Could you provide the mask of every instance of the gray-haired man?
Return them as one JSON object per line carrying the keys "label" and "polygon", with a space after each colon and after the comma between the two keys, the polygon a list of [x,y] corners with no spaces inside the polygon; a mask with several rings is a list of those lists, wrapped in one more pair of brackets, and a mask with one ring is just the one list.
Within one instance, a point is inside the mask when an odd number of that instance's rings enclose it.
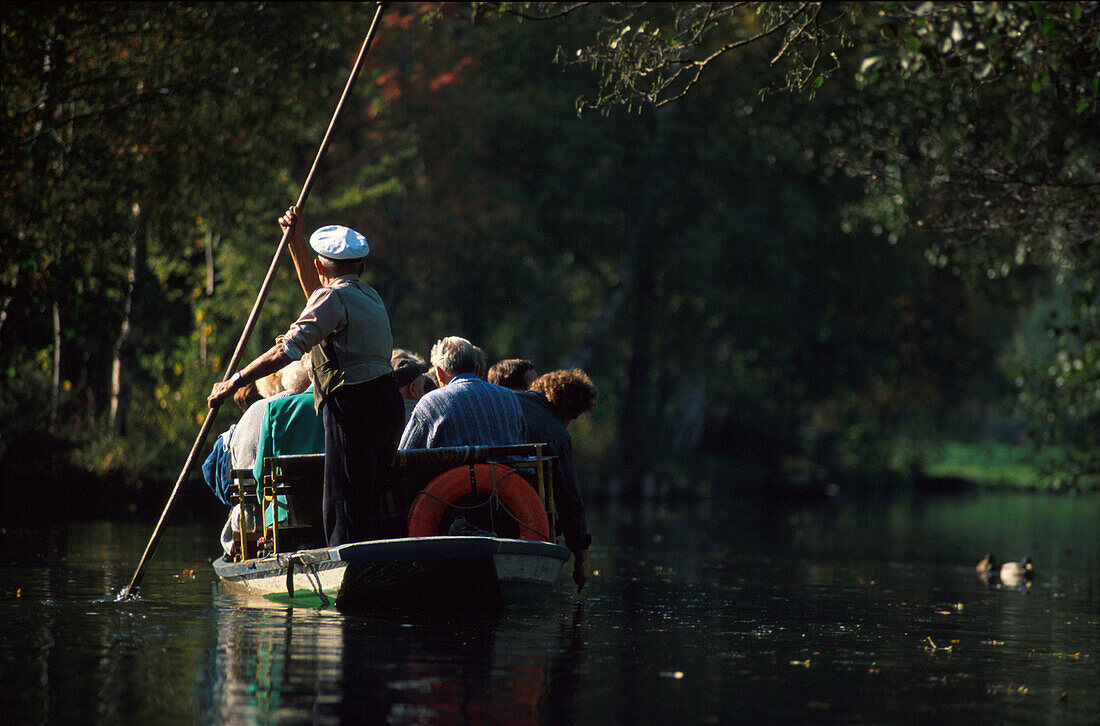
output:
{"label": "gray-haired man", "polygon": [[408,449],[456,446],[502,446],[526,443],[526,430],[523,412],[514,391],[488,383],[480,378],[476,351],[470,342],[460,337],[448,337],[436,342],[431,351],[431,360],[441,387],[424,395],[416,405],[402,435],[399,448]]}

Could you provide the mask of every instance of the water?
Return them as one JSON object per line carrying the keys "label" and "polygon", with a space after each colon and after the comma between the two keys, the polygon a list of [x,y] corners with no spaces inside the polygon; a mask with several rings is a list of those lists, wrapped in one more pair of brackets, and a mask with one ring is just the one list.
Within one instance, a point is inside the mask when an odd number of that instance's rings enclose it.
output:
{"label": "water", "polygon": [[[579,598],[572,592],[567,567],[549,603],[487,620],[454,614],[434,617],[375,618],[324,611],[254,606],[218,592],[208,560],[216,553],[216,526],[170,526],[145,576],[139,601],[117,603],[109,599],[127,583],[152,529],[144,524],[75,524],[49,532],[7,530],[0,538],[0,635],[2,639],[0,711],[9,724],[159,724],[286,723],[501,724],[912,723],[1097,724],[1100,715],[1100,499],[997,493],[967,499],[906,497],[867,503],[839,500],[815,507],[770,507],[751,500],[677,510],[592,512],[594,579]],[[1038,575],[1028,589],[988,586],[972,567],[987,550],[1004,559],[1031,555]]]}

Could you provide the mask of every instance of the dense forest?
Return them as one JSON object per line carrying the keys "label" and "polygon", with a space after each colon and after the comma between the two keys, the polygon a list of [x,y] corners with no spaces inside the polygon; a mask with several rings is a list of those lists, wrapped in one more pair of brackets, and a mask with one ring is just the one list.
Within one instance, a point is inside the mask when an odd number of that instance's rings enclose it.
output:
{"label": "dense forest", "polygon": [[[598,408],[571,426],[593,492],[632,499],[692,489],[691,467],[708,460],[764,480],[868,480],[869,475],[919,476],[942,443],[994,441],[1046,451],[1047,482],[1084,488],[1100,478],[1100,204],[1100,7],[1092,3],[410,3],[390,5],[306,205],[307,226],[341,222],[366,233],[372,248],[366,277],[388,303],[397,345],[425,354],[439,337],[462,334],[496,359],[530,357],[541,371],[582,366],[600,388]],[[373,4],[7,4],[3,11],[0,218],[0,470],[6,489],[68,479],[139,491],[173,479],[205,415],[205,395],[221,377],[279,240],[278,216],[296,198],[371,18]],[[303,301],[286,259],[245,354],[258,354],[292,321]],[[215,430],[229,427],[237,410],[226,406]]]}

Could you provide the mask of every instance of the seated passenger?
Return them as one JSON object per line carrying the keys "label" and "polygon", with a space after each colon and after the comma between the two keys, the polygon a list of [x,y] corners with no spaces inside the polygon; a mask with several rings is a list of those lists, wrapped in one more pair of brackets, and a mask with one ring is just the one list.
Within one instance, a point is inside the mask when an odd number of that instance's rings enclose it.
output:
{"label": "seated passenger", "polygon": [[[256,382],[255,390],[259,393],[265,392],[272,394],[253,402],[247,409],[237,424],[224,435],[228,443],[229,463],[231,470],[252,469],[258,484],[261,480],[256,464],[264,429],[267,425],[269,406],[308,389],[310,382],[308,365],[299,360]],[[235,505],[231,511],[222,532],[223,549],[230,554],[236,539],[234,534],[239,531],[239,505]],[[241,404],[237,395],[253,386],[246,386],[234,394],[234,400]],[[264,454],[259,454],[260,464]]]}
{"label": "seated passenger", "polygon": [[429,369],[422,357],[405,349],[395,348],[391,356],[391,366],[394,371],[394,378],[401,394],[405,408],[405,423],[407,424],[415,405],[424,394],[438,387],[425,375]]}
{"label": "seated passenger", "polygon": [[588,578],[587,549],[591,542],[586,523],[585,509],[576,477],[570,436],[566,428],[571,421],[594,407],[597,391],[589,377],[579,369],[553,371],[540,377],[532,384],[531,390],[517,393],[526,421],[529,443],[544,443],[548,445],[547,454],[558,457],[553,467],[553,487],[554,497],[566,545],[574,556],[573,580],[581,589]]}
{"label": "seated passenger", "polygon": [[268,402],[299,392],[295,390],[286,390],[282,383],[282,370],[254,382],[261,398],[250,405],[237,423],[230,438],[230,460],[232,469],[251,469],[254,464],[261,423]]}
{"label": "seated passenger", "polygon": [[[314,402],[310,367],[299,360],[283,369],[286,374],[284,381],[288,388],[299,392],[271,400],[267,405],[262,418],[252,471],[257,484],[257,497],[262,496],[263,478],[271,472],[264,464],[265,458],[280,456],[324,453],[325,445],[323,420],[317,413]],[[265,527],[271,524],[271,511],[265,511]],[[286,517],[280,505],[280,522]],[[313,524],[310,520],[291,524]],[[301,512],[299,508],[290,507],[292,512]]]}
{"label": "seated passenger", "polygon": [[488,370],[488,382],[518,391],[526,391],[538,376],[532,361],[524,359],[508,359],[497,362]]}
{"label": "seated passenger", "polygon": [[487,380],[487,374],[488,370],[487,363],[487,359],[484,350],[478,346],[473,346],[477,364],[477,376],[483,380]]}
{"label": "seated passenger", "polygon": [[436,342],[431,351],[431,362],[441,387],[424,395],[416,405],[401,437],[398,449],[413,449],[458,446],[504,446],[524,443],[526,439],[523,413],[515,393],[480,379],[476,353],[472,344],[461,337],[448,337]]}
{"label": "seated passenger", "polygon": [[434,390],[434,386],[425,375],[428,369],[427,365],[408,359],[402,359],[393,364],[394,369],[393,376],[401,394],[405,408],[405,423],[407,424],[416,405],[429,389]]}
{"label": "seated passenger", "polygon": [[397,362],[403,359],[407,359],[412,360],[418,363],[426,365],[426,361],[418,354],[409,350],[396,347],[392,349],[391,358],[391,367],[396,366]]}
{"label": "seated passenger", "polygon": [[263,397],[255,383],[251,383],[239,389],[234,395],[233,399],[236,405],[244,412],[254,403]]}
{"label": "seated passenger", "polygon": [[[232,487],[230,441],[238,425],[234,424],[217,438],[210,453],[202,466],[203,477],[217,498],[228,506],[231,505],[230,491]],[[253,383],[238,390],[234,395],[234,401],[243,412],[247,411],[250,405],[261,398]]]}

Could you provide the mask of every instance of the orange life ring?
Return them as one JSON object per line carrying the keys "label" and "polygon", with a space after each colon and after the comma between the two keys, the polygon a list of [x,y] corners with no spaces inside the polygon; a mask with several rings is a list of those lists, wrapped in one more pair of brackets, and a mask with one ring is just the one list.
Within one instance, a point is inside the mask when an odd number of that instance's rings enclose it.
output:
{"label": "orange life ring", "polygon": [[455,467],[434,478],[415,498],[408,516],[409,537],[438,535],[442,517],[450,506],[464,496],[474,493],[495,493],[519,524],[519,539],[548,541],[549,525],[547,512],[536,491],[517,471],[502,464],[477,464]]}

